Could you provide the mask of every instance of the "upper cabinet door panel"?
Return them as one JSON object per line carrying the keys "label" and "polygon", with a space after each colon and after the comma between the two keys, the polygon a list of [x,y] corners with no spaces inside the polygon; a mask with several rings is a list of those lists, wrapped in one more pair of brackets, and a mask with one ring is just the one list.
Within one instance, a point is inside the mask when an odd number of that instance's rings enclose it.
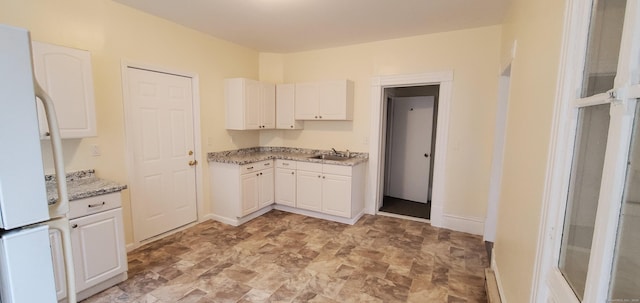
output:
{"label": "upper cabinet door panel", "polygon": [[296,83],[295,86],[295,120],[314,120],[318,119],[319,86],[318,83]]}
{"label": "upper cabinet door panel", "polygon": [[260,111],[262,124],[263,128],[268,129],[272,129],[276,128],[276,87],[274,84],[261,82],[260,85],[261,86],[260,93]]}
{"label": "upper cabinet door panel", "polygon": [[338,80],[336,81],[330,81],[303,83],[296,84],[295,89],[295,120],[353,120],[353,82],[346,80]]}
{"label": "upper cabinet door panel", "polygon": [[[36,78],[40,84],[53,99],[62,138],[79,138],[96,136],[95,98],[94,94],[90,53],[86,51],[33,41],[33,49],[34,65]],[[41,133],[46,136],[48,129],[40,103],[39,105],[39,114]]]}
{"label": "upper cabinet door panel", "polygon": [[276,128],[281,129],[303,129],[303,121],[295,121],[295,84],[278,84],[276,87]]}

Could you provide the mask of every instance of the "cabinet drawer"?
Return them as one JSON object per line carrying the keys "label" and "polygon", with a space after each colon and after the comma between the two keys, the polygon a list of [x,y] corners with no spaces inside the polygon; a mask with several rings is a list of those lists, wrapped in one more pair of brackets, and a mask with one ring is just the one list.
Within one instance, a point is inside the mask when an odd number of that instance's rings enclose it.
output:
{"label": "cabinet drawer", "polygon": [[254,171],[258,171],[264,169],[269,168],[273,166],[273,160],[264,160],[266,161],[261,161],[259,162],[242,165],[240,167],[240,173],[242,174],[249,173]]}
{"label": "cabinet drawer", "polygon": [[297,170],[309,171],[313,172],[317,172],[321,173],[322,171],[322,165],[321,163],[303,162],[297,162]]}
{"label": "cabinet drawer", "polygon": [[276,167],[281,168],[292,169],[296,169],[297,165],[297,161],[287,160],[276,160]]}
{"label": "cabinet drawer", "polygon": [[119,191],[114,193],[107,194],[73,201],[70,202],[69,218],[72,219],[120,207],[121,207],[121,195]]}
{"label": "cabinet drawer", "polygon": [[336,165],[323,164],[323,173],[332,174],[336,175],[351,176],[352,174],[352,167],[350,166]]}

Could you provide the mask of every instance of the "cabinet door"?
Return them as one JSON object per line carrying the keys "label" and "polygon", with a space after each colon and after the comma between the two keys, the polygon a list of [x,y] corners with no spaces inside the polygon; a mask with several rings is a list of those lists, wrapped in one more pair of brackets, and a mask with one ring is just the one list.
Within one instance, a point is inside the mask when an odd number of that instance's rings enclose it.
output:
{"label": "cabinet door", "polygon": [[296,184],[297,182],[296,199],[296,204],[298,208],[306,209],[316,211],[322,211],[322,184],[321,173],[305,171],[299,171],[297,173]]}
{"label": "cabinet door", "polygon": [[54,273],[55,285],[57,300],[61,300],[67,296],[66,287],[66,283],[64,258],[62,248],[62,240],[60,230],[50,229],[49,234],[50,239]]}
{"label": "cabinet door", "polygon": [[271,168],[260,171],[260,175],[258,176],[259,192],[259,208],[265,207],[274,203],[274,168]]}
{"label": "cabinet door", "polygon": [[[245,129],[259,129],[261,125],[260,121],[261,119],[260,111],[261,95],[260,91],[261,89],[260,84],[258,81],[247,79],[242,79],[245,81],[244,92],[244,111],[244,122]],[[239,100],[235,102],[242,102],[242,100]]]}
{"label": "cabinet door", "polygon": [[277,168],[275,175],[275,201],[277,204],[288,205],[286,206],[296,207],[296,171],[292,169]]}
{"label": "cabinet door", "polygon": [[262,129],[272,129],[276,128],[276,93],[274,84],[266,83],[260,83],[261,90],[260,91],[260,107],[261,123]]}
{"label": "cabinet door", "polygon": [[333,215],[351,218],[351,177],[325,174],[322,178],[323,181],[322,186],[322,212]]}
{"label": "cabinet door", "polygon": [[280,84],[276,86],[276,128],[281,129],[303,129],[303,121],[296,121],[294,116],[295,114],[295,84]]}
{"label": "cabinet door", "polygon": [[318,114],[319,90],[318,92],[319,87],[317,83],[300,83],[295,85],[295,120],[314,120],[319,119]]}
{"label": "cabinet door", "polygon": [[[90,52],[86,51],[44,43],[34,41],[32,45],[35,75],[39,83],[53,99],[62,138],[83,138],[97,135],[96,125],[94,91],[93,84]],[[41,134],[45,138],[48,128],[41,105],[38,101],[38,108]]]}
{"label": "cabinet door", "polygon": [[259,209],[259,189],[258,180],[259,172],[253,172],[247,174],[241,175],[241,194],[242,192],[241,202],[240,217],[251,213]]}
{"label": "cabinet door", "polygon": [[122,216],[122,208],[117,208],[111,210],[71,220],[71,238],[72,245],[75,271],[76,285],[76,290],[79,292],[93,286],[127,270],[127,262],[124,238]]}
{"label": "cabinet door", "polygon": [[340,80],[338,81],[331,81],[321,82],[319,85],[319,90],[318,113],[319,117],[324,120],[352,120],[352,111],[351,107],[353,102],[352,88],[348,80]]}

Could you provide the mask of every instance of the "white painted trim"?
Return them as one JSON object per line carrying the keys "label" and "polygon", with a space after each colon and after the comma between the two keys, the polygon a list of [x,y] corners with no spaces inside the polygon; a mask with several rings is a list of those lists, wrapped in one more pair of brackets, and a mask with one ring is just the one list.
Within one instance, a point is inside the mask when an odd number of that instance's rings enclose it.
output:
{"label": "white painted trim", "polygon": [[[134,68],[186,77],[191,79],[192,89],[192,99],[194,147],[194,159],[201,165],[196,165],[195,169],[196,187],[196,198],[197,218],[196,222],[202,222],[202,217],[204,214],[204,197],[203,171],[202,166],[206,159],[206,152],[202,151],[200,110],[199,76],[195,73],[186,72],[128,60],[121,60],[122,89],[123,95],[123,106],[125,122],[125,138],[127,176],[129,181],[134,180],[134,162],[133,151],[134,147],[133,136],[127,134],[133,126],[131,108],[131,99],[127,88],[129,82],[127,70],[129,67]],[[132,222],[134,241],[139,246],[140,240],[135,231],[134,222]],[[132,220],[136,220],[133,212],[133,207],[130,207]],[[136,190],[129,186],[130,192]],[[130,193],[130,202],[133,203]]]}
{"label": "white painted trim", "polygon": [[496,282],[498,288],[498,292],[500,297],[501,303],[507,303],[507,301],[505,297],[504,296],[504,287],[502,281],[502,279],[499,272],[499,268],[497,265],[495,255],[495,249],[492,248],[491,258],[490,263],[491,268],[493,271],[495,276]]}
{"label": "white painted trim", "polygon": [[435,155],[434,156],[432,201],[431,216],[431,225],[441,227],[443,223],[443,210],[445,203],[446,160],[447,154],[450,108],[452,96],[453,71],[438,72],[418,74],[400,75],[378,76],[372,78],[371,109],[371,128],[367,193],[365,203],[365,212],[371,214],[377,214],[381,199],[384,186],[384,148],[383,144],[384,140],[384,106],[387,100],[383,100],[383,88],[428,85],[440,85],[438,105]]}
{"label": "white painted trim", "polygon": [[256,218],[274,209],[274,205],[270,205],[241,218],[230,218],[215,214],[210,214],[211,218],[216,221],[230,225],[235,226],[239,226]]}
{"label": "white painted trim", "polygon": [[485,222],[482,218],[460,216],[449,214],[443,214],[442,223],[441,227],[457,231],[464,232],[477,235],[483,235]]}
{"label": "white painted trim", "polygon": [[[499,78],[497,107],[495,121],[494,139],[490,181],[486,216],[483,235],[485,241],[494,242],[496,238],[498,213],[502,183],[504,157],[507,129],[510,88],[510,79],[512,56],[500,73]],[[515,49],[515,40],[513,46]]]}
{"label": "white painted trim", "polygon": [[327,220],[345,224],[353,225],[364,215],[364,211],[362,211],[356,215],[352,218],[348,218],[335,216],[321,213],[307,210],[301,209],[279,204],[277,204],[273,207],[277,210],[279,210],[297,214],[315,218]]}
{"label": "white painted trim", "polygon": [[391,213],[380,211],[376,214],[378,215],[396,218],[402,219],[419,222],[424,223],[430,223],[431,221],[427,219],[419,218],[410,216],[402,215]]}

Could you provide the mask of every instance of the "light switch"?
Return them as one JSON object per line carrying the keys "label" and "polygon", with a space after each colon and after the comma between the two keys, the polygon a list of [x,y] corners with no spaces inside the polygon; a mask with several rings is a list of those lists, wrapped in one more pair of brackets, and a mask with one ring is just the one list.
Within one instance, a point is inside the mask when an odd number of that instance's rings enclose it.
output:
{"label": "light switch", "polygon": [[101,155],[101,151],[98,145],[96,144],[92,144],[90,148],[91,156],[99,156]]}

